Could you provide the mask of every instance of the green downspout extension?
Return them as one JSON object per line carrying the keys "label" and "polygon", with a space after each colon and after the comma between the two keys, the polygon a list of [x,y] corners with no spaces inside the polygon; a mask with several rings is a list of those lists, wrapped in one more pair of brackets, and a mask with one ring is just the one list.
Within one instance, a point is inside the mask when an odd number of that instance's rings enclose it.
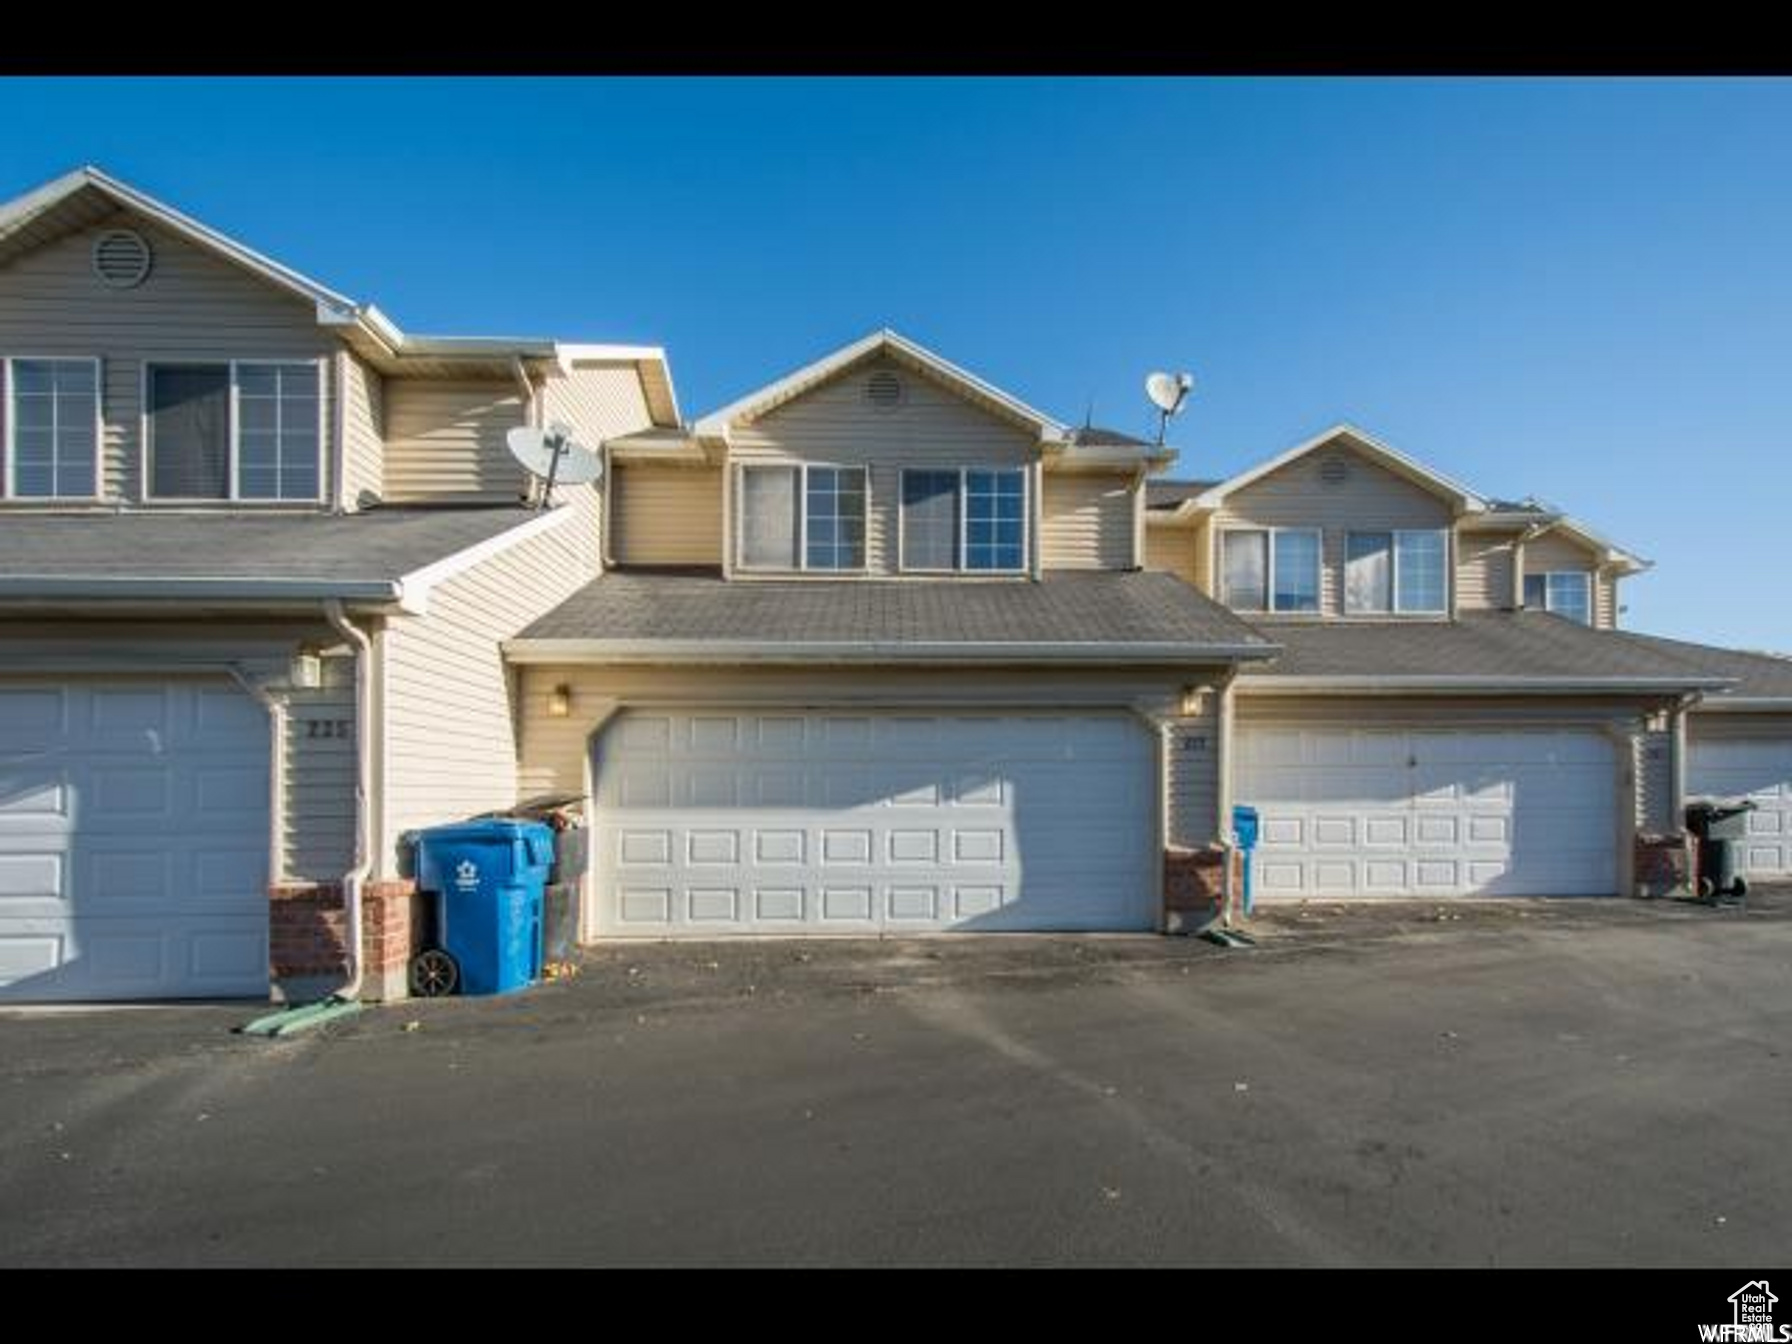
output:
{"label": "green downspout extension", "polygon": [[268,1037],[284,1037],[362,1011],[363,1005],[357,1000],[344,999],[339,995],[332,995],[324,1000],[283,1010],[254,1020],[238,1029],[241,1034]]}

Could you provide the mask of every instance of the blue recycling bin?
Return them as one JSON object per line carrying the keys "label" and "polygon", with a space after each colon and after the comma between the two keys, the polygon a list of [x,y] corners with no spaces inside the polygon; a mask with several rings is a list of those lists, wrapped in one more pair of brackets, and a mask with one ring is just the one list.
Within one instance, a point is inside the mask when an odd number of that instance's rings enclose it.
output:
{"label": "blue recycling bin", "polygon": [[1253,899],[1253,852],[1259,837],[1259,815],[1256,808],[1244,805],[1238,805],[1233,808],[1232,826],[1239,848],[1243,851],[1242,870],[1242,907],[1245,915],[1249,916],[1252,911]]}
{"label": "blue recycling bin", "polygon": [[540,978],[544,889],[555,857],[553,831],[542,823],[509,819],[485,819],[425,829],[416,835],[416,869],[418,886],[437,898],[437,931],[439,946],[453,957],[459,968],[459,992],[470,995],[502,994],[526,987]]}

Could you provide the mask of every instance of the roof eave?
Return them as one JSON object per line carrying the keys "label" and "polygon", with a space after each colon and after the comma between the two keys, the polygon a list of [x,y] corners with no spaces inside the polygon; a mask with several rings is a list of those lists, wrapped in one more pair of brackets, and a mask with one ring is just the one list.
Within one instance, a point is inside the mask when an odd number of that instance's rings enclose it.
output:
{"label": "roof eave", "polygon": [[1122,665],[1144,662],[1195,663],[1232,662],[1270,658],[1280,647],[1257,643],[1120,642],[1040,643],[887,641],[637,640],[525,637],[504,642],[506,659],[519,664],[578,663],[721,665],[930,663],[946,665],[1017,666],[1047,664]]}
{"label": "roof eave", "polygon": [[1307,676],[1241,673],[1239,685],[1254,695],[1348,694],[1353,695],[1443,695],[1473,692],[1506,695],[1603,694],[1659,694],[1699,690],[1714,691],[1739,684],[1735,678],[1688,677],[1634,677],[1604,678],[1543,676],[1525,677],[1361,675]]}

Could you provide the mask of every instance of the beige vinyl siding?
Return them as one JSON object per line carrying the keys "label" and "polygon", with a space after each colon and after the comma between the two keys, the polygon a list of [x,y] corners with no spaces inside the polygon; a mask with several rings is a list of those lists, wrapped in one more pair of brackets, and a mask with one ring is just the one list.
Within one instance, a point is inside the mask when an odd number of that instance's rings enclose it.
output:
{"label": "beige vinyl siding", "polygon": [[496,503],[516,501],[526,490],[528,476],[511,456],[504,440],[508,430],[526,422],[520,387],[512,380],[490,382],[444,381],[393,378],[385,382],[385,498],[392,502],[451,501]]}
{"label": "beige vinyl siding", "polygon": [[[869,467],[870,500],[868,505],[867,568],[872,577],[897,574],[897,523],[900,468],[1021,467],[1034,460],[1035,437],[971,405],[894,361],[877,360],[812,390],[758,420],[732,430],[731,457],[734,464],[795,463]],[[875,409],[864,398],[865,381],[879,370],[896,374],[906,394],[896,410]]]}
{"label": "beige vinyl siding", "polygon": [[562,419],[571,425],[580,439],[595,451],[607,439],[649,427],[652,421],[642,387],[641,377],[634,362],[578,363],[568,375],[548,378],[542,388],[543,424]]}
{"label": "beige vinyl siding", "polygon": [[1043,476],[1041,539],[1043,569],[1113,570],[1133,568],[1135,488],[1131,474],[1085,474],[1046,471]]}
{"label": "beige vinyl siding", "polygon": [[1557,534],[1547,533],[1524,543],[1522,548],[1524,572],[1527,576],[1551,572],[1580,571],[1592,574],[1593,615],[1596,628],[1613,628],[1616,624],[1615,582],[1610,576],[1600,573],[1595,552],[1584,544]]}
{"label": "beige vinyl siding", "polygon": [[1700,712],[1696,710],[1687,715],[1687,731],[1689,740],[1718,740],[1755,739],[1759,740],[1792,739],[1792,713],[1750,712]]}
{"label": "beige vinyl siding", "polygon": [[[336,881],[354,865],[357,753],[354,657],[340,655],[322,658],[322,684],[314,690],[282,686],[287,711],[286,732],[287,766],[284,849],[277,872],[289,880]],[[337,725],[348,725],[348,736],[337,735]]]}
{"label": "beige vinyl siding", "polygon": [[[1345,536],[1352,531],[1451,528],[1453,517],[1450,506],[1436,496],[1351,449],[1340,447],[1308,454],[1225,498],[1212,520],[1213,529],[1257,527],[1315,528],[1323,531],[1321,614],[1341,615]],[[1321,478],[1322,465],[1333,456],[1346,458],[1349,473],[1341,483],[1329,486]]]}
{"label": "beige vinyl siding", "polygon": [[1510,609],[1514,606],[1513,561],[1513,536],[1490,536],[1458,532],[1457,598],[1461,610]]}
{"label": "beige vinyl siding", "polygon": [[[312,359],[333,355],[339,343],[316,323],[314,306],[128,213],[122,211],[96,226],[51,242],[0,267],[0,354],[98,358],[102,361],[102,497],[137,504],[143,496],[141,422],[145,363],[222,362],[231,359]],[[114,227],[134,228],[148,240],[154,256],[151,271],[143,283],[130,289],[110,289],[93,274],[90,251],[96,234]],[[333,432],[331,372],[327,362],[324,373],[324,499],[331,497],[329,446]]]}
{"label": "beige vinyl siding", "polygon": [[1193,586],[1199,586],[1196,549],[1197,529],[1193,527],[1148,526],[1146,532],[1146,548],[1145,565],[1147,569],[1168,572],[1174,574]]}
{"label": "beige vinyl siding", "polygon": [[575,515],[557,527],[514,546],[441,584],[431,595],[427,615],[391,617],[382,638],[385,752],[380,864],[385,873],[395,872],[405,831],[462,818],[517,802],[517,739],[509,673],[499,645],[596,576],[598,569],[597,498],[591,487],[575,487],[568,496]]}
{"label": "beige vinyl siding", "polygon": [[[849,703],[871,708],[918,705],[1012,709],[1140,708],[1169,722],[1177,739],[1205,738],[1204,750],[1175,744],[1169,756],[1171,831],[1182,843],[1202,844],[1214,838],[1214,809],[1218,791],[1214,696],[1209,696],[1201,718],[1177,719],[1182,686],[1220,680],[1223,669],[1027,670],[961,669],[943,678],[936,669],[836,669],[553,666],[520,667],[522,729],[520,790],[526,795],[552,791],[586,792],[590,741],[608,708],[641,702],[825,706]],[[566,685],[572,693],[572,714],[560,719],[547,714],[547,697],[555,685]]]}
{"label": "beige vinyl siding", "polygon": [[384,381],[381,375],[353,354],[345,353],[343,357],[345,398],[344,471],[347,505],[351,510],[362,506],[366,497],[381,498],[384,492]]}
{"label": "beige vinyl siding", "polygon": [[618,565],[691,565],[720,566],[722,559],[722,471],[717,468],[698,468],[631,463],[616,466],[610,486],[612,515],[611,560]]}

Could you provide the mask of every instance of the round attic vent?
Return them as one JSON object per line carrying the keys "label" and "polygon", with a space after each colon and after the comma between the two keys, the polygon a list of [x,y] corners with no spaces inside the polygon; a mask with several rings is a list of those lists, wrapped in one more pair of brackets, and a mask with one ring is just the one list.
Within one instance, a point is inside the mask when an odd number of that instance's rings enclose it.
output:
{"label": "round attic vent", "polygon": [[96,275],[107,285],[116,288],[134,288],[145,280],[151,267],[152,256],[148,241],[134,230],[111,230],[100,235],[93,244],[92,263]]}
{"label": "round attic vent", "polygon": [[1350,475],[1350,467],[1348,462],[1342,455],[1331,455],[1322,460],[1319,471],[1321,481],[1328,486],[1341,485]]}
{"label": "round attic vent", "polygon": [[882,410],[892,410],[902,402],[904,394],[903,384],[895,374],[884,369],[869,376],[865,385],[865,398],[873,406]]}

